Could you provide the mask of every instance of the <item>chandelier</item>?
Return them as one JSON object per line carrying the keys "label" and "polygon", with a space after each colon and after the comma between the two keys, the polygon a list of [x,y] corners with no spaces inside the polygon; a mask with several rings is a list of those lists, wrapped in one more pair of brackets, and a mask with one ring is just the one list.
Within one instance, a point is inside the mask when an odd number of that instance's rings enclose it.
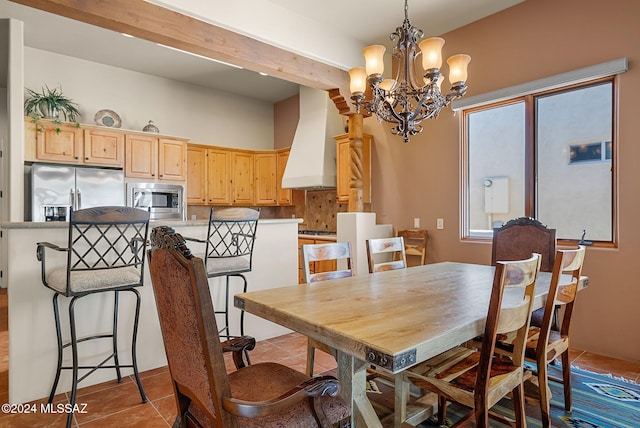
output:
{"label": "chandelier", "polygon": [[[390,39],[397,42],[392,52],[393,78],[386,79],[382,77],[384,69],[383,56],[386,49],[383,45],[373,45],[362,49],[367,68],[359,67],[349,69],[350,81],[350,89],[357,114],[362,109],[376,116],[379,122],[384,121],[394,123],[391,133],[402,136],[405,143],[409,141],[409,136],[415,135],[421,132],[423,128],[420,124],[423,120],[437,117],[441,109],[449,105],[452,100],[463,97],[466,92],[467,66],[471,59],[469,55],[463,54],[454,55],[447,59],[449,67],[450,94],[441,94],[441,85],[444,78],[440,70],[442,63],[442,47],[445,42],[443,38],[435,37],[422,40],[418,45],[417,41],[423,37],[423,31],[410,24],[408,17],[408,6],[405,0],[403,25],[390,34]],[[416,58],[422,54],[422,77],[416,69]],[[367,82],[371,90],[370,99],[366,99],[365,93]]]}

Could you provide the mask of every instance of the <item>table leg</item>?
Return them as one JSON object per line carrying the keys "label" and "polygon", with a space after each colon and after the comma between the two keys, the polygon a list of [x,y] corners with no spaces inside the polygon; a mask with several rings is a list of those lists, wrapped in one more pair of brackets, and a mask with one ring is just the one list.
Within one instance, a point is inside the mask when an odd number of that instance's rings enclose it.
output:
{"label": "table leg", "polygon": [[338,375],[341,385],[341,398],[351,407],[352,413],[352,427],[357,428],[382,428],[382,425],[373,407],[366,394],[366,371],[368,364],[338,350],[337,352],[338,362]]}

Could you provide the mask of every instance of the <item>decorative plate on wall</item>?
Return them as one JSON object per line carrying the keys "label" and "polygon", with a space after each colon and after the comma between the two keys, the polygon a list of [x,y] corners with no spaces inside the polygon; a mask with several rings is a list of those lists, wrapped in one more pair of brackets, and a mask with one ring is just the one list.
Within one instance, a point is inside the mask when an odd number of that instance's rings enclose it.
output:
{"label": "decorative plate on wall", "polygon": [[122,123],[120,118],[118,114],[111,110],[105,109],[100,110],[95,114],[94,119],[97,124],[100,125],[109,127],[120,128]]}

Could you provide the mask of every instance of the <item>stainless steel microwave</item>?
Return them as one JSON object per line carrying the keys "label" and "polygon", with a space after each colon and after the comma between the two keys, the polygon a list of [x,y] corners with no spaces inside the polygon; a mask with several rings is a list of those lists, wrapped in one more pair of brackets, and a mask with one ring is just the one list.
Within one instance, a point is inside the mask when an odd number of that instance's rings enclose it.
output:
{"label": "stainless steel microwave", "polygon": [[151,220],[163,220],[167,219],[176,220],[184,220],[184,203],[183,196],[184,190],[183,186],[157,183],[127,183],[127,205],[132,207],[144,209],[150,209],[150,216]]}

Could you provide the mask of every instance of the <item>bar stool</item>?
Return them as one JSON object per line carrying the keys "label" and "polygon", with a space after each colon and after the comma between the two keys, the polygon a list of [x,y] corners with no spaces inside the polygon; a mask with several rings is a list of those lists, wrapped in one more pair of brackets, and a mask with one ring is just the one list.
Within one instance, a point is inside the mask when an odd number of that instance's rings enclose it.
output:
{"label": "bar stool", "polygon": [[[52,403],[62,370],[72,370],[71,410],[75,404],[78,383],[97,370],[115,368],[118,382],[122,381],[121,368],[132,368],[143,404],[147,400],[138,372],[136,354],[136,345],[140,304],[140,294],[135,288],[143,285],[143,271],[150,213],[146,211],[134,208],[114,206],[88,208],[76,211],[71,210],[69,216],[68,244],[66,248],[47,242],[37,243],[37,257],[41,264],[42,283],[53,292],[53,305],[58,349],[57,368],[48,403]],[[114,299],[112,333],[100,334],[78,338],[75,311],[77,301],[84,296],[113,291]],[[131,291],[136,298],[131,347],[131,364],[120,364],[118,352],[118,312],[119,294],[123,291]],[[97,365],[89,366],[79,364],[78,345],[84,342],[107,338],[112,339],[112,352]],[[69,309],[70,341],[63,343],[58,300],[61,295],[70,298]],[[45,260],[47,249],[63,254],[67,260],[65,266],[47,271]],[[63,350],[70,346],[72,350],[72,366],[62,366]],[[72,415],[70,411],[67,420],[67,427],[71,427]],[[79,369],[89,371],[79,378]],[[56,253],[51,253],[49,260],[53,259]],[[107,364],[112,358],[113,365]]]}
{"label": "bar stool", "polygon": [[229,317],[230,277],[240,277],[243,282],[242,292],[247,292],[247,281],[244,273],[250,272],[252,268],[252,255],[260,210],[249,208],[234,208],[212,209],[210,211],[207,239],[203,240],[184,237],[185,240],[205,243],[205,252],[203,258],[208,278],[225,277],[226,283],[224,305],[218,305],[222,308],[214,313],[224,315],[224,326],[218,331],[221,337],[227,339],[244,336],[244,310],[240,315],[240,335],[231,335]]}

